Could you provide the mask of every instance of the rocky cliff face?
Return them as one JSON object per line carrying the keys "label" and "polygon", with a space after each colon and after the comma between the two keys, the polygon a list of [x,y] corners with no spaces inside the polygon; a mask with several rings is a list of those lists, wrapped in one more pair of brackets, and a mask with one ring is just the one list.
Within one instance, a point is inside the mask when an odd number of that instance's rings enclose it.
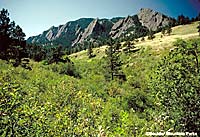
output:
{"label": "rocky cliff face", "polygon": [[28,38],[27,42],[30,43],[38,43],[47,44],[51,43],[55,44],[59,44],[67,47],[74,46],[79,43],[90,40],[90,41],[95,40],[101,38],[108,38],[110,37],[114,39],[118,38],[125,35],[126,34],[131,32],[136,34],[145,32],[147,29],[155,31],[160,28],[165,27],[163,26],[169,25],[172,19],[158,12],[154,11],[150,9],[141,9],[139,13],[137,15],[131,16],[125,17],[127,18],[118,17],[110,19],[100,19],[84,18],[74,21],[69,22],[63,25],[61,25],[57,27],[52,27],[48,30],[37,36],[35,36]]}
{"label": "rocky cliff face", "polygon": [[116,38],[120,37],[121,36],[127,32],[129,30],[127,29],[134,28],[137,26],[141,26],[141,23],[139,21],[137,16],[129,16],[127,17],[123,19],[122,19],[115,23],[111,29],[110,36],[115,39]]}
{"label": "rocky cliff face", "polygon": [[114,23],[110,20],[106,19],[100,19],[102,20],[96,19],[94,19],[88,26],[84,31],[83,33],[80,33],[76,40],[73,42],[72,46],[73,46],[79,43],[82,43],[87,40],[92,40],[97,39],[101,37],[102,38],[104,37],[105,38],[109,36],[109,33]]}
{"label": "rocky cliff face", "polygon": [[29,43],[37,43],[46,44],[54,42],[52,43],[56,44],[60,44],[69,47],[67,46],[71,46],[73,40],[74,41],[79,35],[79,34],[83,33],[85,29],[93,20],[92,18],[81,18],[81,19],[74,21],[69,22],[63,25],[57,26],[59,27],[54,27],[54,26],[49,29],[50,30],[45,31],[41,34],[37,36],[29,37],[27,41]]}
{"label": "rocky cliff face", "polygon": [[164,15],[158,12],[151,10],[153,9],[148,9],[142,8],[138,14],[137,15],[139,19],[139,20],[142,24],[143,26],[147,27],[147,28],[152,30],[155,31],[158,29],[163,27],[169,25],[169,24],[172,20],[171,18]]}
{"label": "rocky cliff face", "polygon": [[93,35],[93,37],[96,36],[102,35],[100,34],[103,33],[105,30],[103,26],[98,22],[98,19],[94,19],[88,26],[82,34],[79,35],[81,35],[79,40],[77,40],[77,43],[80,43],[87,39],[88,37]]}
{"label": "rocky cliff face", "polygon": [[129,16],[123,19],[121,19],[113,25],[112,30],[111,28],[110,36],[115,39],[116,38],[120,37],[127,33],[129,31],[133,33],[139,33],[142,31],[151,30],[155,31],[165,26],[169,25],[170,22],[172,22],[172,20],[171,18],[164,15],[158,12],[154,11],[150,9],[141,9],[139,13],[138,14],[133,16]]}

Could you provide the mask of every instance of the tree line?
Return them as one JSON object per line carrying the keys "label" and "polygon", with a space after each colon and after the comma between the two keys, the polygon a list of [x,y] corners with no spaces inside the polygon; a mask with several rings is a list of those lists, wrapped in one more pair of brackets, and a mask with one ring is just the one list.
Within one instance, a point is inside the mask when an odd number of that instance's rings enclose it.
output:
{"label": "tree line", "polygon": [[22,58],[26,56],[25,51],[26,43],[25,38],[25,34],[20,26],[15,24],[15,22],[10,20],[8,10],[4,9],[1,11],[0,12],[0,58],[4,60],[8,60],[12,59],[16,60],[13,63],[14,66],[18,66],[20,63]]}
{"label": "tree line", "polygon": [[10,20],[8,10],[4,9],[3,8],[0,12],[0,59],[5,60],[10,63],[15,67],[21,66],[22,67],[29,70],[33,70],[32,69],[29,64],[31,59],[38,62],[43,61],[47,65],[55,63],[57,64],[61,63],[58,68],[51,69],[54,71],[59,73],[60,74],[64,74],[80,78],[80,76],[76,70],[74,64],[67,56],[63,57],[63,55],[67,54],[68,51],[64,49],[65,48],[59,45],[57,46],[48,45],[46,46],[31,44],[27,44],[25,38],[25,34],[20,26],[15,24],[15,22]]}
{"label": "tree line", "polygon": [[58,63],[59,62],[65,62],[69,59],[64,59],[60,58],[64,55],[65,52],[61,46],[44,46],[32,44],[26,44],[25,36],[26,36],[21,27],[20,26],[15,24],[15,22],[10,20],[8,10],[4,9],[3,8],[0,12],[0,59],[6,60],[8,61],[13,60],[12,62],[14,66],[19,66],[22,60],[22,58],[28,58],[32,59],[36,61],[48,60],[48,64],[50,64],[54,62]]}

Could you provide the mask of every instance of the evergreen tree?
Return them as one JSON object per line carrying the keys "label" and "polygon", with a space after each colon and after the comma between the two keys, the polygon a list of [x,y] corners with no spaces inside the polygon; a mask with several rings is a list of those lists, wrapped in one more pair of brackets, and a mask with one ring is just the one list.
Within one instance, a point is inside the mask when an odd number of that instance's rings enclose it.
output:
{"label": "evergreen tree", "polygon": [[129,41],[127,41],[127,47],[126,47],[128,52],[130,53],[131,47],[131,42]]}
{"label": "evergreen tree", "polygon": [[26,48],[26,55],[27,57],[39,62],[40,61],[45,60],[47,57],[47,52],[49,52],[46,48],[38,45],[32,44],[27,44],[25,50]]}
{"label": "evergreen tree", "polygon": [[120,60],[120,54],[119,56],[120,50],[120,46],[121,46],[119,42],[115,43],[111,38],[108,42],[108,49],[106,51],[107,59],[106,72],[108,72],[108,75],[105,77],[108,79],[114,80],[114,78],[116,78],[124,80],[126,79],[124,74],[121,69],[122,63]]}
{"label": "evergreen tree", "polygon": [[15,60],[14,65],[14,66],[18,66],[20,64],[21,60],[21,58],[25,56],[25,49],[24,49],[26,44],[25,39],[24,40],[25,35],[22,30],[18,25],[16,26],[15,27],[15,22],[10,22],[9,14],[7,10],[3,9],[4,10],[0,11],[0,58],[3,59],[8,60],[13,59]]}
{"label": "evergreen tree", "polygon": [[177,19],[178,26],[179,25],[185,25],[185,16],[183,15],[179,15]]}
{"label": "evergreen tree", "polygon": [[0,11],[0,58],[2,59],[6,59],[6,52],[10,44],[10,37],[9,39],[11,31],[9,30],[11,30],[11,26],[9,16],[9,14],[7,10],[3,9],[4,10]]}
{"label": "evergreen tree", "polygon": [[59,47],[51,48],[51,51],[48,58],[48,64],[51,64],[55,62],[56,63],[61,62],[65,62],[62,58],[63,54],[64,56],[62,49],[62,47],[61,46],[57,46]]}
{"label": "evergreen tree", "polygon": [[196,21],[200,21],[200,11],[199,13],[195,19]]}
{"label": "evergreen tree", "polygon": [[153,40],[155,37],[154,33],[151,29],[148,34],[148,38],[149,40]]}
{"label": "evergreen tree", "polygon": [[198,29],[199,35],[200,37],[200,21],[197,28]]}
{"label": "evergreen tree", "polygon": [[141,39],[142,42],[146,40],[145,39],[143,36]]}
{"label": "evergreen tree", "polygon": [[184,15],[179,15],[177,19],[177,24],[179,25],[183,25],[191,23],[190,22],[190,21],[189,17],[185,17]]}
{"label": "evergreen tree", "polygon": [[171,35],[172,29],[170,25],[167,27],[166,33],[169,35]]}
{"label": "evergreen tree", "polygon": [[163,36],[164,36],[166,32],[166,28],[164,27],[163,27],[161,32]]}
{"label": "evergreen tree", "polygon": [[131,51],[132,45],[131,47],[131,43],[128,39],[128,42],[127,40],[125,44],[126,46],[124,50],[125,52],[130,53]]}
{"label": "evergreen tree", "polygon": [[191,18],[187,17],[185,19],[185,24],[189,24],[190,23],[190,19]]}
{"label": "evergreen tree", "polygon": [[25,57],[26,57],[25,52],[25,45],[26,47],[25,38],[26,35],[25,34],[20,27],[20,26],[17,25],[15,28],[13,28],[12,36],[11,36],[13,40],[12,39],[11,48],[9,48],[13,50],[13,56],[10,58],[15,58],[16,61],[15,62],[14,66],[18,66],[20,63],[22,58]]}
{"label": "evergreen tree", "polygon": [[92,45],[90,43],[89,45],[87,53],[89,59],[90,58],[94,57],[93,52]]}

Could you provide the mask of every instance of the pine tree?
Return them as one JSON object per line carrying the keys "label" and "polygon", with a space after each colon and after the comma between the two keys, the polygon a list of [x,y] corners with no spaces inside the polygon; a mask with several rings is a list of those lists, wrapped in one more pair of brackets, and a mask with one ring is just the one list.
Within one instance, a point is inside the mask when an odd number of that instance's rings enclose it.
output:
{"label": "pine tree", "polygon": [[10,38],[9,40],[10,33],[11,27],[10,23],[9,14],[7,10],[3,9],[4,10],[0,11],[0,57],[1,59],[5,59],[7,58],[6,55],[6,49],[7,51],[9,44],[10,46]]}
{"label": "pine tree", "polygon": [[130,53],[131,51],[132,45],[131,47],[131,43],[128,39],[128,41],[126,41],[125,46],[126,46],[124,50],[126,53]]}
{"label": "pine tree", "polygon": [[89,43],[87,52],[88,58],[90,58],[94,57],[93,52],[92,44],[90,43]]}
{"label": "pine tree", "polygon": [[145,39],[143,36],[141,39],[142,42],[146,40]]}
{"label": "pine tree", "polygon": [[197,28],[198,29],[199,35],[200,37],[200,21]]}
{"label": "pine tree", "polygon": [[131,42],[129,41],[127,41],[127,48],[126,46],[128,53],[130,53],[131,46]]}
{"label": "pine tree", "polygon": [[18,25],[16,26],[15,27],[15,22],[10,22],[9,14],[7,10],[3,9],[4,10],[0,11],[0,58],[6,60],[14,59],[15,61],[13,65],[16,66],[17,66],[20,64],[21,60],[21,58],[25,56],[25,49],[24,49],[26,44],[25,39],[24,40],[25,35],[22,30]]}
{"label": "pine tree", "polygon": [[164,27],[163,27],[161,32],[163,36],[164,36],[166,32],[166,28]]}
{"label": "pine tree", "polygon": [[179,15],[177,19],[178,26],[179,25],[185,25],[185,18],[187,18],[183,15]]}
{"label": "pine tree", "polygon": [[200,21],[200,11],[199,13],[195,19],[195,21]]}
{"label": "pine tree", "polygon": [[21,27],[17,25],[17,26],[13,28],[13,31],[11,36],[13,40],[12,41],[11,45],[10,46],[10,50],[11,48],[13,52],[13,56],[10,58],[15,58],[15,62],[14,66],[18,66],[20,63],[22,58],[26,56],[25,53],[25,47],[26,45],[25,40],[25,36],[26,36]]}
{"label": "pine tree", "polygon": [[50,54],[48,58],[48,64],[51,64],[55,62],[56,63],[60,62],[64,62],[64,60],[62,58],[63,54],[64,56],[62,49],[62,48],[60,45],[59,47],[53,48],[51,48],[51,50]]}
{"label": "pine tree", "polygon": [[166,33],[169,35],[171,35],[172,29],[170,25],[167,27]]}
{"label": "pine tree", "polygon": [[109,46],[107,50],[106,51],[107,59],[106,72],[108,72],[108,75],[105,77],[112,80],[114,80],[114,78],[116,78],[124,80],[126,79],[124,74],[121,69],[122,63],[120,60],[120,55],[119,57],[120,49],[121,44],[117,42],[116,44],[112,39],[108,41],[108,46]]}
{"label": "pine tree", "polygon": [[148,38],[149,40],[153,40],[155,37],[154,33],[151,29],[148,34]]}

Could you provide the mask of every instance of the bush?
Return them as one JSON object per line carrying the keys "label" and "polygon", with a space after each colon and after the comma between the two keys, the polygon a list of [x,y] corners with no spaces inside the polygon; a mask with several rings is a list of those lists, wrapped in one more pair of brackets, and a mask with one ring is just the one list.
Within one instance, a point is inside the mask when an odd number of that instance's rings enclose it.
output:
{"label": "bush", "polygon": [[146,40],[145,39],[143,36],[141,39],[142,42]]}
{"label": "bush", "polygon": [[138,112],[145,112],[143,111],[151,106],[151,103],[149,99],[147,94],[141,91],[137,90],[135,90],[134,94],[133,94],[129,97],[128,97],[127,101],[128,99],[128,106],[130,110],[131,108]]}
{"label": "bush", "polygon": [[[155,97],[157,100],[156,104],[160,104],[160,108],[159,112],[163,113],[164,117],[168,118],[165,122],[170,124],[171,128],[172,128],[176,131],[185,132],[200,132],[200,123],[199,116],[200,104],[199,102],[200,98],[199,94],[200,88],[199,82],[200,84],[200,65],[199,61],[200,57],[199,55],[200,51],[200,42],[198,41],[187,42],[180,40],[175,43],[175,49],[171,51],[169,55],[163,58],[162,62],[159,65],[155,75],[152,80],[151,88],[154,93]],[[170,120],[175,121],[172,123],[170,123]]]}
{"label": "bush", "polygon": [[73,63],[61,63],[55,64],[55,63],[51,65],[50,64],[50,69],[54,72],[61,74],[72,76],[77,78],[81,78],[80,74],[79,73],[76,69]]}
{"label": "bush", "polygon": [[22,110],[23,107],[22,107],[26,100],[25,99],[25,92],[23,92],[19,84],[15,83],[11,83],[6,81],[2,81],[0,78],[0,117],[0,134],[3,136],[19,136],[23,135],[26,136],[27,134],[27,127],[28,123],[27,123],[25,118],[24,113]]}

